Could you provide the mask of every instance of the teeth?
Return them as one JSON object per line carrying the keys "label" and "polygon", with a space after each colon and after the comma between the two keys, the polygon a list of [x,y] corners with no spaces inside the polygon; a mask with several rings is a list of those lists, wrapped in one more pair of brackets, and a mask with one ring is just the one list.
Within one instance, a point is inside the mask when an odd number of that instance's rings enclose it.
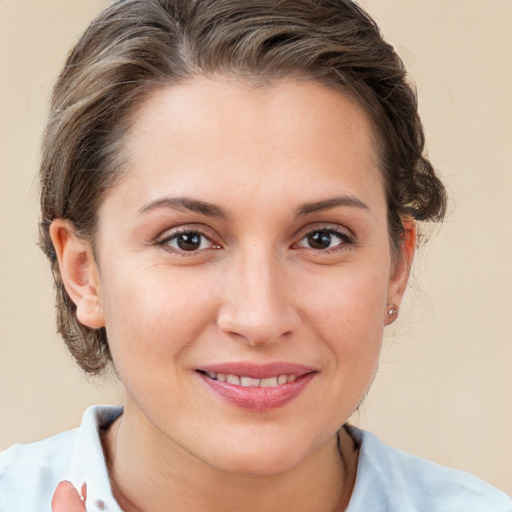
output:
{"label": "teeth", "polygon": [[256,379],[248,377],[241,377],[240,380],[240,384],[245,387],[253,387],[260,386],[260,379]]}
{"label": "teeth", "polygon": [[227,375],[226,382],[230,384],[239,385],[240,385],[240,379],[238,376],[232,375]]}
{"label": "teeth", "polygon": [[261,379],[261,387],[277,387],[278,385],[278,377],[272,377],[274,378],[269,378]]}
{"label": "teeth", "polygon": [[277,387],[285,384],[294,382],[298,377],[295,375],[282,375],[274,377],[259,379],[243,376],[240,377],[235,375],[210,372],[206,372],[209,378],[222,382],[226,382],[230,384],[246,387]]}
{"label": "teeth", "polygon": [[286,384],[288,381],[288,377],[286,375],[282,375],[278,377],[278,381],[277,384],[280,385]]}

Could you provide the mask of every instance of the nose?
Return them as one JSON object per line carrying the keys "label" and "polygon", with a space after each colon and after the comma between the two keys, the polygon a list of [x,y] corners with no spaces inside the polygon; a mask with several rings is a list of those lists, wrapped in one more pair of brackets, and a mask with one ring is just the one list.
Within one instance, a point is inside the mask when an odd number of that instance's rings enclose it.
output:
{"label": "nose", "polygon": [[261,254],[247,256],[231,267],[224,282],[223,301],[218,313],[217,324],[220,330],[232,336],[242,339],[247,343],[254,346],[271,344],[289,337],[298,327],[300,320],[299,311],[293,306],[291,283],[286,272],[275,258],[269,257]]}

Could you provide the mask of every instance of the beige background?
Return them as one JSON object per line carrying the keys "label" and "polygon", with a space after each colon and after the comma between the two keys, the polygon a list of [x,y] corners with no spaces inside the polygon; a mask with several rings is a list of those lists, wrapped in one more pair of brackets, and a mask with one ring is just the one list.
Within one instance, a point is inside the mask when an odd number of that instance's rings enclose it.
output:
{"label": "beige background", "polygon": [[[427,130],[429,153],[446,181],[453,201],[448,221],[419,254],[416,269],[401,317],[386,337],[380,372],[369,398],[354,420],[391,444],[448,465],[471,471],[512,494],[512,234],[510,224],[512,217],[512,101],[510,87],[512,80],[512,1],[363,0],[362,4],[377,18],[387,38],[394,43],[418,86],[421,110]],[[84,407],[91,403],[117,402],[122,393],[116,383],[86,381],[69,358],[54,330],[51,282],[46,264],[34,243],[37,237],[37,184],[35,178],[39,143],[49,92],[67,51],[90,19],[108,2],[89,0],[0,0],[0,207],[2,243],[0,254],[1,303],[0,314],[0,450],[12,443],[31,441],[77,425]]]}

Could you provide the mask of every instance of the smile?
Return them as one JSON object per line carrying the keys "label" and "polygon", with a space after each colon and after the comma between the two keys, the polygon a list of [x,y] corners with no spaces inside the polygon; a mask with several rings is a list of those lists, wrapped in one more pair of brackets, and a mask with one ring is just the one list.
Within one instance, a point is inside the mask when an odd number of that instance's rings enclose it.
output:
{"label": "smile", "polygon": [[301,395],[310,383],[319,372],[315,369],[301,365],[282,363],[274,363],[263,365],[256,365],[249,363],[229,363],[218,365],[214,365],[204,368],[197,369],[197,374],[210,390],[226,404],[250,411],[263,412],[281,408]]}
{"label": "smile", "polygon": [[230,384],[245,387],[257,387],[272,388],[294,382],[298,377],[295,375],[282,375],[259,379],[246,376],[242,376],[212,372],[207,372],[206,375],[210,378],[222,382],[226,382]]}

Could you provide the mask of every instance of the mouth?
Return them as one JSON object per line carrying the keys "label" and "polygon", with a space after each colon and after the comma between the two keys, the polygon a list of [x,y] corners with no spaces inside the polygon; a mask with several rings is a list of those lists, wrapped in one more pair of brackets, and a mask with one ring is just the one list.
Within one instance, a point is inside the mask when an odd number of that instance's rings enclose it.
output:
{"label": "mouth", "polygon": [[273,388],[293,382],[297,379],[297,375],[281,375],[273,377],[263,378],[260,379],[247,376],[240,376],[232,374],[228,374],[212,372],[206,372],[205,374],[211,379],[230,384],[245,387],[252,387]]}
{"label": "mouth", "polygon": [[261,412],[282,407],[299,396],[318,373],[315,369],[301,365],[282,363],[275,363],[264,365],[255,365],[248,363],[230,363],[197,369],[196,372],[214,393],[226,402],[237,407],[251,411]]}

